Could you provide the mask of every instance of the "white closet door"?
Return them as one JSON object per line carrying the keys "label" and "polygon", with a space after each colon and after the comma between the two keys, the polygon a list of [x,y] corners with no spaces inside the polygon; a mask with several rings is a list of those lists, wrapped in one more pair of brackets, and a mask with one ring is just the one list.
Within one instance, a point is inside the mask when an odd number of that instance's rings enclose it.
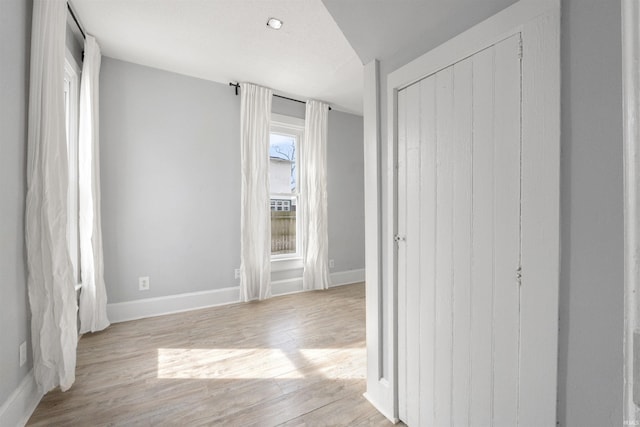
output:
{"label": "white closet door", "polygon": [[515,35],[398,92],[398,194],[399,402],[400,418],[412,426],[518,426],[520,298],[519,280],[521,225],[521,82],[520,35]]}
{"label": "white closet door", "polygon": [[453,145],[454,154],[453,159],[454,177],[453,200],[453,216],[454,228],[452,236],[456,270],[453,276],[453,333],[452,416],[452,425],[461,426],[469,425],[470,385],[471,359],[471,299],[472,245],[472,165],[472,117],[473,63],[471,58],[454,65],[453,115],[457,124],[454,126]]}

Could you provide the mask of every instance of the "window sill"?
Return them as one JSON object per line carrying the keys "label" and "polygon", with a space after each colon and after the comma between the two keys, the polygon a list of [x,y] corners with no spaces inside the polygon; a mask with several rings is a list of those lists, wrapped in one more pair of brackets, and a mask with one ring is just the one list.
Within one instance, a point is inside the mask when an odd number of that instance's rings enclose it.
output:
{"label": "window sill", "polygon": [[303,268],[303,262],[302,257],[298,257],[294,258],[277,258],[271,260],[271,271],[280,271],[300,269]]}

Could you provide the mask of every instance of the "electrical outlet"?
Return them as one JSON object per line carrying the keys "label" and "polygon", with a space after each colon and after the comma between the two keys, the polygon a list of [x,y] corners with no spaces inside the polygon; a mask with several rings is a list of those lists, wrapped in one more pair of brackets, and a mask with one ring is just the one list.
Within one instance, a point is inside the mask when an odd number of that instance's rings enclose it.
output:
{"label": "electrical outlet", "polygon": [[332,259],[330,260],[329,261],[329,268],[332,269],[333,269],[335,264],[334,265],[334,260]]}
{"label": "electrical outlet", "polygon": [[236,279],[240,279],[240,269],[236,269],[234,270],[235,278]]}
{"label": "electrical outlet", "polygon": [[26,362],[27,360],[27,345],[26,341],[20,344],[19,349],[19,364],[21,368]]}
{"label": "electrical outlet", "polygon": [[150,286],[150,281],[148,276],[144,276],[146,277],[139,277],[139,289],[140,291],[144,291],[149,290]]}

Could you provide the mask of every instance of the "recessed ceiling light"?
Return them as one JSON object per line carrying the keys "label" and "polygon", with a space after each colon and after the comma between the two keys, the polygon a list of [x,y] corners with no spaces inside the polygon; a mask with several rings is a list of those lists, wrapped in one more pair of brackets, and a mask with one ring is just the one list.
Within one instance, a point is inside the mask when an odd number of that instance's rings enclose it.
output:
{"label": "recessed ceiling light", "polygon": [[282,27],[283,23],[282,21],[276,18],[269,18],[266,25],[271,28],[277,30],[278,30]]}

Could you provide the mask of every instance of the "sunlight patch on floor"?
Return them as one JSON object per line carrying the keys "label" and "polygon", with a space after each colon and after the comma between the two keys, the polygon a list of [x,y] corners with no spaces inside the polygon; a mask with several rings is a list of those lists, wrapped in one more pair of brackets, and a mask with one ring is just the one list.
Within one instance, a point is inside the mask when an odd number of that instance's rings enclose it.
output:
{"label": "sunlight patch on floor", "polygon": [[316,367],[315,372],[323,377],[331,379],[366,379],[366,365],[362,362],[366,357],[366,348],[329,348],[325,349],[301,349],[298,351]]}
{"label": "sunlight patch on floor", "polygon": [[250,349],[198,349],[158,348],[157,366],[158,378],[189,379],[250,379],[271,378],[275,376],[282,376],[286,378],[304,378],[292,360],[281,349],[266,349],[260,348]]}
{"label": "sunlight patch on floor", "polygon": [[157,348],[157,378],[164,379],[300,379],[312,377],[334,379],[364,379],[366,374],[361,362],[366,356],[366,350],[362,348],[351,348],[301,349],[287,352],[276,348],[208,349]]}

